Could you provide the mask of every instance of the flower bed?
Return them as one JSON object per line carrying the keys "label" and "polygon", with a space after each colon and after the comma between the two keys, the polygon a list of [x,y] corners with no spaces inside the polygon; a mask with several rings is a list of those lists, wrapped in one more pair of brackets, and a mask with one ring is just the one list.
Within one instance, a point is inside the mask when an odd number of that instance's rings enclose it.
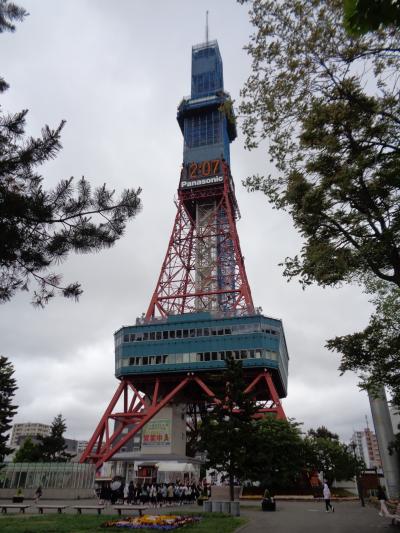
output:
{"label": "flower bed", "polygon": [[167,531],[173,530],[199,521],[202,517],[179,515],[145,515],[140,517],[132,517],[109,521],[102,524],[102,527],[106,527],[138,529],[151,529]]}

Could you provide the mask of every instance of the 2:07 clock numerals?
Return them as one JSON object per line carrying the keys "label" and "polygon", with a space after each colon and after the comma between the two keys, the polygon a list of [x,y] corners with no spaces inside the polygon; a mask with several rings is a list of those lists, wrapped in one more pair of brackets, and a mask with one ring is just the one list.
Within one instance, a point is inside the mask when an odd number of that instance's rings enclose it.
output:
{"label": "2:07 clock numerals", "polygon": [[188,165],[189,169],[189,178],[192,179],[198,178],[200,176],[208,177],[209,176],[218,174],[220,166],[220,159],[214,160],[207,160],[200,163],[192,163]]}

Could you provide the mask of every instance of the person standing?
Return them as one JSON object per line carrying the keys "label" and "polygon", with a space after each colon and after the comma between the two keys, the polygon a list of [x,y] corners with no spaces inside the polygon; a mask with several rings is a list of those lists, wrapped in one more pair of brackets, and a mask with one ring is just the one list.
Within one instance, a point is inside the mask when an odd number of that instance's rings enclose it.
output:
{"label": "person standing", "polygon": [[331,504],[330,501],[331,497],[331,493],[328,485],[327,480],[324,480],[323,491],[323,497],[325,502],[326,508],[326,512],[329,512],[330,509],[333,513],[334,512],[334,508]]}
{"label": "person standing", "polygon": [[121,482],[117,479],[113,479],[115,480],[111,483],[111,504],[114,505],[120,497]]}
{"label": "person standing", "polygon": [[129,502],[129,486],[127,482],[125,480],[125,484],[123,490],[123,502],[124,504],[128,504]]}
{"label": "person standing", "polygon": [[135,494],[135,485],[134,487],[133,481],[130,481],[128,488],[128,497],[127,502],[128,504],[132,504],[134,502]]}

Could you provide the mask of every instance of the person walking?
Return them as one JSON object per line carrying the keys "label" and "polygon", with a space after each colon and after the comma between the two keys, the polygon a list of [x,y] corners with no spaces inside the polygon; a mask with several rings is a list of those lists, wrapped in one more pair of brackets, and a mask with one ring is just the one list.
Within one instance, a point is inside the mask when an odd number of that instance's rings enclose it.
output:
{"label": "person walking", "polygon": [[42,489],[40,485],[39,485],[36,490],[35,493],[35,503],[37,504],[42,496]]}
{"label": "person walking", "polygon": [[380,505],[380,510],[378,515],[383,516],[388,513],[387,512],[386,501],[387,499],[384,487],[381,485],[379,485],[377,493],[377,497],[379,501]]}
{"label": "person walking", "polygon": [[327,480],[324,480],[323,491],[323,497],[325,502],[326,508],[326,512],[329,512],[330,509],[333,513],[334,512],[334,508],[331,504],[330,501],[331,497],[331,493],[328,485]]}

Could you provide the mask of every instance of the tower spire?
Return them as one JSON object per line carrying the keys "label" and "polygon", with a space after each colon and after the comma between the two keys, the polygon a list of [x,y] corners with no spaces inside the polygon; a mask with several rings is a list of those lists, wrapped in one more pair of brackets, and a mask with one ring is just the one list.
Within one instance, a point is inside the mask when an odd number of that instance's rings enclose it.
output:
{"label": "tower spire", "polygon": [[208,16],[209,12],[207,9],[206,14],[206,41],[207,45],[209,41],[209,29]]}

